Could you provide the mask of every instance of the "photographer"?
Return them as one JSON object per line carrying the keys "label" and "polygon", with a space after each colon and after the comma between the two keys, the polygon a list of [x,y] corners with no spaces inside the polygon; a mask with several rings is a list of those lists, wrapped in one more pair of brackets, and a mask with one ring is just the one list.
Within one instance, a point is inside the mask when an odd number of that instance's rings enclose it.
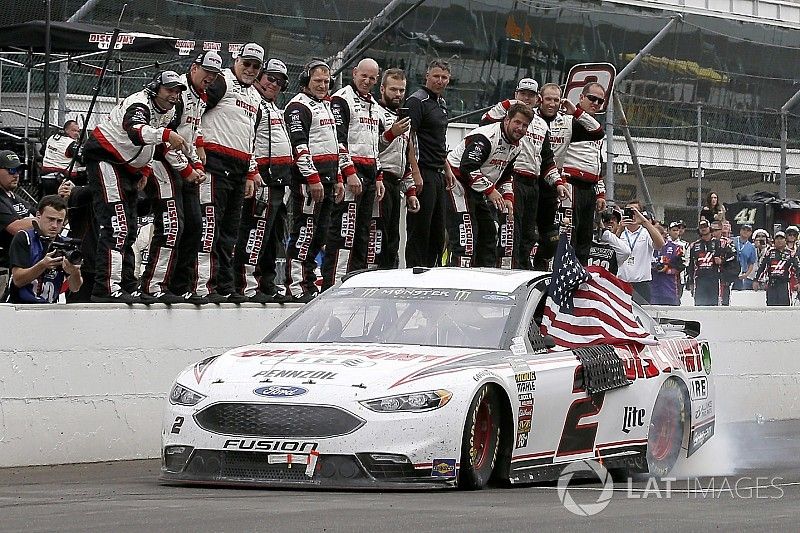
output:
{"label": "photographer", "polygon": [[599,216],[599,224],[593,236],[593,240],[589,251],[588,266],[600,266],[617,276],[619,266],[627,260],[631,253],[630,245],[616,235],[621,231],[622,211],[616,207],[609,207],[595,216]]}
{"label": "photographer", "polygon": [[655,250],[663,247],[665,242],[659,231],[642,212],[642,208],[639,200],[629,201],[623,212],[622,222],[625,228],[621,235],[622,239],[629,244],[632,253],[625,262],[620,266],[618,276],[619,278],[632,284],[635,291],[645,303],[649,303],[650,299],[652,274],[651,263]]}
{"label": "photographer", "polygon": [[59,234],[65,222],[67,206],[64,200],[55,194],[44,197],[38,204],[36,216],[32,228],[17,233],[12,240],[9,252],[11,268],[11,277],[7,299],[11,303],[57,303],[64,280],[69,277],[70,290],[74,292],[80,289],[82,282],[80,270],[81,255],[77,250],[79,244],[75,241],[62,239]]}

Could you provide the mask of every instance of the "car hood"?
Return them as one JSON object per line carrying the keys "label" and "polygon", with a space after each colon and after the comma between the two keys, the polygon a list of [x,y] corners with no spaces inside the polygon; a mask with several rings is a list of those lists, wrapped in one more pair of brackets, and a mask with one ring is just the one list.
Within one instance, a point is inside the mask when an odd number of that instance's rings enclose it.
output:
{"label": "car hood", "polygon": [[509,364],[501,358],[509,353],[496,350],[406,345],[331,343],[327,344],[293,343],[265,343],[236,348],[210,361],[206,360],[195,365],[192,376],[201,389],[211,383],[239,383],[255,386],[261,385],[294,386],[313,384],[353,387],[362,386],[390,388],[431,376],[450,373],[473,368],[483,368]]}

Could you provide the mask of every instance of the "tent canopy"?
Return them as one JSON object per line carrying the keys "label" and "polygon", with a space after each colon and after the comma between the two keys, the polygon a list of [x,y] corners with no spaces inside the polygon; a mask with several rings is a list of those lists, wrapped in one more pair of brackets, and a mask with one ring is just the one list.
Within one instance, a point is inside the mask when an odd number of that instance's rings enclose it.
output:
{"label": "tent canopy", "polygon": [[[100,25],[64,22],[52,22],[50,31],[51,53],[72,54],[108,50],[113,29]],[[34,20],[24,23],[0,27],[0,51],[27,51],[32,49],[34,53],[44,53],[46,22],[41,20]],[[175,47],[176,39],[172,37],[135,32],[121,32],[115,48],[122,51],[148,53],[175,54],[177,51]]]}

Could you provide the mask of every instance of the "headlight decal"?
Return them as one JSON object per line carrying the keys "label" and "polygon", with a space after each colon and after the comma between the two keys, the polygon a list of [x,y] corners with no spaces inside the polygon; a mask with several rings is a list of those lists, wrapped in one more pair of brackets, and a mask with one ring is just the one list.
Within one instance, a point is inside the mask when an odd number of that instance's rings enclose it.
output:
{"label": "headlight decal", "polygon": [[440,408],[447,404],[452,397],[452,392],[442,389],[438,390],[403,394],[368,400],[360,401],[361,405],[373,411],[380,412],[420,412],[432,410]]}
{"label": "headlight decal", "polygon": [[175,383],[170,393],[169,400],[172,404],[188,406],[194,406],[205,398],[205,396],[179,384],[180,383]]}

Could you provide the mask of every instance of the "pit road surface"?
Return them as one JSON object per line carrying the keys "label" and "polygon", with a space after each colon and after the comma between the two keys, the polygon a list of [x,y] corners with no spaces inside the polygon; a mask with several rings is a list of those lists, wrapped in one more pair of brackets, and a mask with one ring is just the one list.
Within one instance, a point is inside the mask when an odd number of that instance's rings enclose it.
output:
{"label": "pit road surface", "polygon": [[[642,479],[615,481],[613,495],[606,508],[593,516],[577,516],[566,509],[559,499],[556,483],[510,488],[493,488],[478,492],[439,491],[425,492],[337,492],[202,488],[165,486],[158,483],[159,461],[149,460],[62,466],[0,469],[0,531],[52,532],[235,531],[400,531],[404,533],[424,531],[580,531],[593,530],[646,531],[798,531],[800,520],[800,421],[728,424],[717,428],[717,435],[691,459],[678,465],[671,482]],[[601,496],[602,484],[598,481],[572,485],[568,493],[578,505],[596,503]]]}

